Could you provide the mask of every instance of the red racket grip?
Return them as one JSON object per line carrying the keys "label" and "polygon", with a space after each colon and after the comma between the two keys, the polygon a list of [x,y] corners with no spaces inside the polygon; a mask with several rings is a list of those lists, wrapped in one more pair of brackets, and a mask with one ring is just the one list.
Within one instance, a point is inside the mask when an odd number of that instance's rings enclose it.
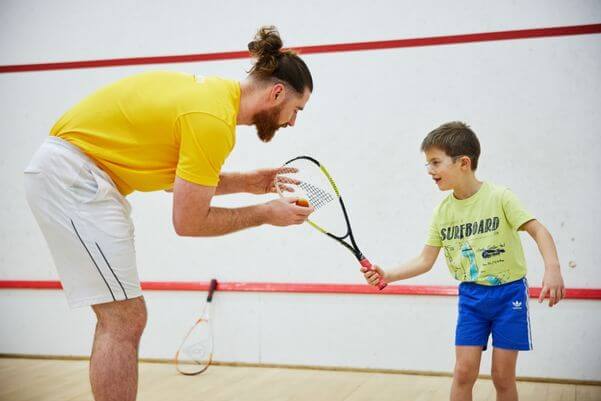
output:
{"label": "red racket grip", "polygon": [[[368,270],[371,271],[376,271],[372,264],[371,263],[368,259],[364,257],[364,258],[360,260],[360,264]],[[379,289],[379,290],[383,290],[387,285],[388,284],[383,281],[383,277],[380,277],[380,279],[377,285]]]}

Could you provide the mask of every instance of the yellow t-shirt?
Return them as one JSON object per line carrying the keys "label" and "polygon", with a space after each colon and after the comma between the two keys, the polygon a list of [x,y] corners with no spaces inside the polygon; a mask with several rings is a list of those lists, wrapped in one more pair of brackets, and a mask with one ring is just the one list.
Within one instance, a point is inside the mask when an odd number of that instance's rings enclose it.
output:
{"label": "yellow t-shirt", "polygon": [[222,165],[234,146],[236,123],[240,100],[240,86],[238,82],[215,77],[200,77],[183,73],[159,71],[138,74],[118,81],[99,90],[80,102],[61,117],[51,130],[51,135],[59,137],[77,146],[109,174],[122,194],[126,195],[134,191],[151,191],[172,188],[175,175],[188,181],[207,186],[217,186]]}
{"label": "yellow t-shirt", "polygon": [[515,195],[509,189],[484,182],[477,193],[467,199],[459,200],[452,194],[445,198],[435,210],[426,244],[432,246],[443,247],[448,267],[454,278],[460,281],[489,285],[497,285],[518,280],[526,275],[526,265],[518,230],[523,224],[533,219],[532,215],[525,210]]}

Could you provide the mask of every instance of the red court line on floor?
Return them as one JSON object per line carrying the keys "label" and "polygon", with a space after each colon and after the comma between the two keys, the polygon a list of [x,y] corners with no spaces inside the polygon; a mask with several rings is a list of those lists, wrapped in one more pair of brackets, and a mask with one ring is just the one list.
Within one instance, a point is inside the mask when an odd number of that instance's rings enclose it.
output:
{"label": "red court line on floor", "polygon": [[[440,296],[457,296],[457,286],[403,285],[391,285],[381,292],[371,286],[358,284],[295,283],[247,282],[219,282],[217,291],[234,292],[314,293],[357,294],[409,295]],[[206,291],[209,286],[209,282],[164,282],[148,281],[142,283],[142,289],[149,291]],[[0,280],[0,289],[49,289],[58,290],[62,289],[61,283],[57,281],[11,280]],[[567,288],[567,299],[601,300],[601,289],[593,288]],[[530,298],[537,298],[541,292],[541,287],[530,287]]]}
{"label": "red court line on floor", "polygon": [[[541,28],[453,35],[378,41],[332,44],[293,47],[303,55],[310,54],[387,49],[481,42],[563,36],[593,34],[601,34],[601,24],[582,25]],[[240,51],[182,55],[125,58],[32,64],[10,65],[0,66],[0,73],[74,69],[155,64],[197,62],[246,58],[250,55],[246,50]]]}

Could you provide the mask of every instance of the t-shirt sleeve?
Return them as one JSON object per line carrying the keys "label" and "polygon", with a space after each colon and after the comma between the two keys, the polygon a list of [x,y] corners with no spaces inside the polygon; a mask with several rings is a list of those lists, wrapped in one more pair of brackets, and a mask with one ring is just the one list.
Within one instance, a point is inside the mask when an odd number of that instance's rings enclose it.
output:
{"label": "t-shirt sleeve", "polygon": [[179,159],[176,171],[177,176],[188,181],[205,186],[217,186],[222,165],[233,147],[233,136],[230,127],[223,121],[211,115],[203,113],[190,113],[179,117],[178,121],[180,133],[180,140]]}
{"label": "t-shirt sleeve", "polygon": [[440,235],[440,231],[438,227],[438,214],[439,208],[436,208],[431,219],[428,235],[426,242],[426,245],[437,247],[442,247],[442,240]]}
{"label": "t-shirt sleeve", "polygon": [[517,231],[522,225],[529,221],[535,219],[523,206],[520,201],[514,193],[508,189],[506,189],[503,194],[502,199],[502,203],[503,211],[507,220],[512,228]]}

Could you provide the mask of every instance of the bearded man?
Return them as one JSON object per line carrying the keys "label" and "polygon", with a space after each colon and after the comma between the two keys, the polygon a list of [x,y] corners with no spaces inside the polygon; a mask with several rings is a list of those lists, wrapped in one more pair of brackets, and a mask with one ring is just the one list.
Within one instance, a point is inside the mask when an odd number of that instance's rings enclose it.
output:
{"label": "bearded man", "polygon": [[137,391],[138,344],[146,323],[147,313],[137,271],[130,206],[125,197],[133,191],[173,190],[173,227],[179,236],[217,236],[265,224],[284,226],[303,223],[314,209],[295,205],[295,198],[281,199],[242,208],[220,208],[211,206],[212,196],[240,192],[259,194],[273,192],[273,181],[279,169],[263,169],[242,173],[221,172],[222,165],[234,147],[237,125],[255,125],[260,139],[268,143],[280,127],[294,126],[298,113],[306,104],[314,88],[308,66],[292,51],[282,51],[282,41],[275,27],[262,27],[248,47],[255,62],[245,81],[241,82],[215,77],[203,77],[174,72],[147,72],[128,77],[98,90],[65,113],[52,128],[50,134],[24,171],[27,200],[48,244],[69,305],[73,308],[91,306],[97,317],[90,367],[90,382],[96,401],[134,401]]}

